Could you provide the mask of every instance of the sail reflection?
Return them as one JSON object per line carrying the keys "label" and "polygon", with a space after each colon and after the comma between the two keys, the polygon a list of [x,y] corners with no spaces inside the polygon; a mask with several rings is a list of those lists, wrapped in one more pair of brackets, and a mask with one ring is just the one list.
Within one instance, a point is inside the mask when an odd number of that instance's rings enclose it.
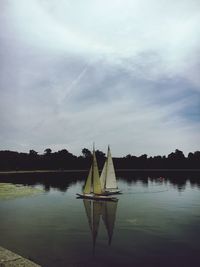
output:
{"label": "sail reflection", "polygon": [[102,217],[102,220],[105,226],[107,232],[108,240],[108,244],[111,245],[114,227],[116,215],[118,200],[116,201],[97,201],[93,200],[83,199],[83,201],[88,220],[89,226],[92,234],[93,242],[93,248],[95,248],[96,241],[98,233],[99,225]]}

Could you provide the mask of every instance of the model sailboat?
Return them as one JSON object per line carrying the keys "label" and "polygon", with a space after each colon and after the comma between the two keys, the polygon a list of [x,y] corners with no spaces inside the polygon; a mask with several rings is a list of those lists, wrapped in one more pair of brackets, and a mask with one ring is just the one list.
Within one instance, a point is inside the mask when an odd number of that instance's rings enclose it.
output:
{"label": "model sailboat", "polygon": [[111,197],[108,196],[104,194],[104,189],[103,191],[101,185],[100,181],[98,167],[95,152],[94,147],[93,149],[93,158],[91,167],[85,184],[84,186],[83,193],[81,194],[77,194],[78,196],[82,198],[86,198],[98,200],[116,200],[115,198]]}
{"label": "model sailboat", "polygon": [[118,189],[116,177],[114,167],[112,158],[111,153],[109,145],[108,147],[107,158],[104,165],[100,178],[101,187],[105,195],[109,195],[116,194],[120,193],[120,190]]}

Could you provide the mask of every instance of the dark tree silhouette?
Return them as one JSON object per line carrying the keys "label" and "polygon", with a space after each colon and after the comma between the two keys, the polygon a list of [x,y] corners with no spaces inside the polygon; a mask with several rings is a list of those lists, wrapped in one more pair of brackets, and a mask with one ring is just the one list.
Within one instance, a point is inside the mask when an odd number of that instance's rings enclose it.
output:
{"label": "dark tree silhouette", "polygon": [[194,154],[194,159],[199,160],[200,160],[200,151],[195,151]]}
{"label": "dark tree silhouette", "polygon": [[64,156],[68,156],[69,154],[72,155],[67,149],[61,149],[63,150],[59,150],[57,153],[60,155]]}
{"label": "dark tree silhouette", "polygon": [[124,157],[127,159],[131,159],[133,157],[131,156],[133,155],[129,154]]}
{"label": "dark tree silhouette", "polygon": [[[46,148],[43,155],[38,154],[35,150],[30,150],[29,153],[21,153],[13,151],[0,151],[0,170],[4,171],[15,170],[69,170],[88,169],[91,163],[91,151],[86,148],[81,149],[83,155],[78,157],[69,152],[66,148],[53,153],[51,149]],[[174,152],[170,153],[167,157],[158,155],[159,156],[149,157],[145,154],[137,157],[129,154],[124,157],[117,158],[113,158],[114,164],[116,169],[200,169],[200,151],[190,152],[186,158],[184,154],[181,150],[176,149]],[[105,153],[97,149],[96,154],[98,164],[100,169],[102,168],[105,161]]]}
{"label": "dark tree silhouette", "polygon": [[177,149],[176,148],[175,152],[170,153],[168,156],[169,159],[181,160],[186,158],[185,157],[182,151],[181,151]]}
{"label": "dark tree silhouette", "polygon": [[105,153],[101,152],[103,151],[97,150],[96,150],[95,154],[96,152],[96,157],[100,159],[100,158],[103,159],[105,158]]}
{"label": "dark tree silhouette", "polygon": [[34,150],[29,150],[29,155],[32,156],[37,157],[38,154],[39,153]]}
{"label": "dark tree silhouette", "polygon": [[86,158],[91,158],[92,154],[91,155],[91,151],[86,148],[83,148],[82,151],[83,156]]}
{"label": "dark tree silhouette", "polygon": [[52,151],[50,148],[46,148],[44,151],[45,155],[49,155],[53,152]]}

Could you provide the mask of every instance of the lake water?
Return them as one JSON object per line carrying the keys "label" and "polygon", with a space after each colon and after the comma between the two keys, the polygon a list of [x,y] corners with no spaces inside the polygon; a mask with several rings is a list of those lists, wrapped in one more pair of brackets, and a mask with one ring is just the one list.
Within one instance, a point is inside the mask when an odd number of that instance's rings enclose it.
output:
{"label": "lake water", "polygon": [[[200,258],[200,179],[180,178],[169,179],[167,176],[150,178],[146,175],[142,177],[135,175],[133,180],[130,175],[118,180],[119,188],[124,192],[118,197],[118,202],[99,202],[85,201],[76,198],[76,193],[80,193],[84,182],[79,180],[65,184],[64,179],[55,178],[53,183],[38,181],[32,186],[46,190],[34,195],[5,199],[0,199],[0,245],[36,262],[44,266],[145,266],[199,266]],[[25,184],[29,184],[27,177]],[[16,178],[15,182],[20,183]]]}

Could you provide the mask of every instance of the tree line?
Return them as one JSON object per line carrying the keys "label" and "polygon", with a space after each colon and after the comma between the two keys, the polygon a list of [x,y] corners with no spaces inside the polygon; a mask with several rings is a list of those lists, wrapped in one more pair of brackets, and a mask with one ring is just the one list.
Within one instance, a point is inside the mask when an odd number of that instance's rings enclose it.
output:
{"label": "tree line", "polygon": [[[86,172],[55,172],[33,173],[20,173],[16,172],[14,173],[5,175],[4,173],[0,173],[0,183],[6,183],[21,184],[25,185],[34,186],[39,184],[42,185],[45,191],[48,191],[52,188],[58,189],[60,191],[66,192],[70,186],[78,181],[85,181],[88,174],[87,170]],[[197,186],[200,190],[200,185],[199,172],[192,171],[186,173],[185,171],[173,172],[173,170],[169,172],[164,170],[154,171],[153,170],[146,172],[136,171],[132,172],[122,171],[117,171],[117,177],[121,179],[130,185],[135,185],[139,180],[144,186],[148,187],[149,182],[155,182],[158,184],[165,184],[169,182],[172,186],[177,188],[179,191],[183,191],[187,186],[188,180],[193,188]]]}
{"label": "tree line", "polygon": [[[45,149],[43,154],[39,154],[36,150],[30,150],[29,153],[25,153],[6,150],[0,152],[0,171],[21,170],[82,170],[87,169],[90,167],[92,155],[90,151],[86,148],[82,148],[82,155],[76,156],[71,153],[66,149],[63,149],[56,152],[52,152],[50,148]],[[160,156],[160,155],[152,157],[152,156],[149,157],[145,154],[139,156],[127,155],[123,157],[113,157],[114,164],[116,169],[200,169],[200,151],[190,152],[186,157],[183,152],[177,149],[171,153],[167,156]],[[102,169],[106,156],[102,151],[96,149],[96,155],[98,163],[100,169]]]}

